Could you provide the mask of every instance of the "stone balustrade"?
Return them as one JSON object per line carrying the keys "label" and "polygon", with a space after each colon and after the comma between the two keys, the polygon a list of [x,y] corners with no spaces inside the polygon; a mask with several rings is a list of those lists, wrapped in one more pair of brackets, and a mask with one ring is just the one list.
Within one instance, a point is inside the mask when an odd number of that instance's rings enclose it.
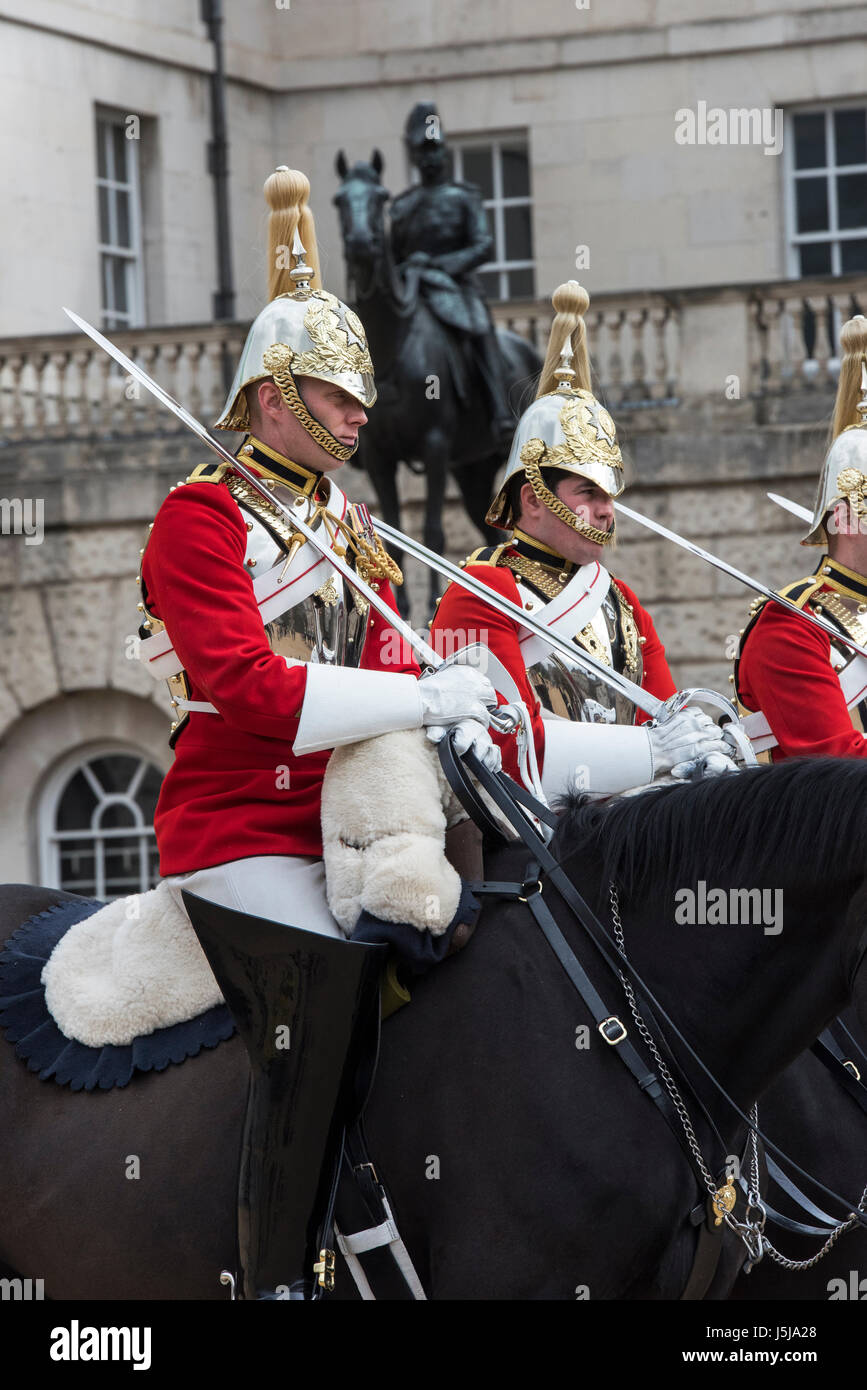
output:
{"label": "stone balustrade", "polygon": [[[588,340],[598,388],[610,406],[619,410],[675,407],[709,399],[762,402],[832,389],[837,375],[839,325],[853,314],[867,310],[867,276],[853,276],[647,293],[594,295],[587,316]],[[73,333],[0,340],[0,437],[7,439],[115,437],[145,433],[169,434],[181,429],[143,390],[85,336]],[[209,421],[218,415],[245,336],[246,324],[234,323],[129,330],[110,334],[116,344],[194,414]],[[550,303],[533,299],[492,306],[496,324],[512,329],[544,349],[551,319]]]}
{"label": "stone balustrade", "polygon": [[[184,428],[98,346],[80,332],[62,335],[0,339],[0,438],[8,440],[129,436],[144,433],[173,433]],[[189,325],[108,332],[113,342],[198,418],[211,422],[219,413],[225,401],[227,374],[230,381],[244,341],[246,326],[242,324]]]}
{"label": "stone balustrade", "polygon": [[[867,275],[852,275],[833,279],[794,280],[741,286],[681,289],[645,294],[594,294],[587,316],[588,341],[595,377],[609,405],[619,409],[688,402],[717,395],[732,400],[791,394],[835,386],[839,362],[839,325],[854,314],[867,311]],[[493,306],[494,318],[500,326],[511,328],[544,350],[552,316],[548,302],[524,301]]]}

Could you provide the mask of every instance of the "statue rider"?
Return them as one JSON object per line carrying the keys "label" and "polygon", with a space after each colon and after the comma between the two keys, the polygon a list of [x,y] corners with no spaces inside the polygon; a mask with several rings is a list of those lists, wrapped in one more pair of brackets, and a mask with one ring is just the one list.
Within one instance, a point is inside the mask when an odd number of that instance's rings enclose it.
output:
{"label": "statue rider", "polygon": [[391,240],[394,259],[436,319],[468,340],[489,399],[492,431],[498,439],[509,438],[515,424],[506,396],[503,363],[494,326],[474,270],[492,257],[493,243],[478,187],[455,181],[450,177],[450,160],[434,102],[418,102],[410,112],[405,129],[405,140],[411,160],[422,181],[395,198],[391,208]]}

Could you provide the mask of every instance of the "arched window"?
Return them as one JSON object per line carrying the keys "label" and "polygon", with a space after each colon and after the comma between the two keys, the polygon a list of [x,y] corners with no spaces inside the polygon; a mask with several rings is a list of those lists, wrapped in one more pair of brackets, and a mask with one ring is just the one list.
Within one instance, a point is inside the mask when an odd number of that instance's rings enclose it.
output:
{"label": "arched window", "polygon": [[114,746],[81,750],[65,759],[53,772],[43,792],[40,820],[41,879],[47,886],[107,901],[150,889],[159,878],[153,820],[163,773],[141,753]]}

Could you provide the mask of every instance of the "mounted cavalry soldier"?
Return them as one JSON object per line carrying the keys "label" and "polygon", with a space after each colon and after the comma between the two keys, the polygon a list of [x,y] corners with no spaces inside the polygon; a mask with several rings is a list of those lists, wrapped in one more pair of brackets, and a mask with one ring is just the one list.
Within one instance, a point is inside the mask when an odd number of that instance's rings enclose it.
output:
{"label": "mounted cavalry soldier", "polygon": [[[853,652],[846,644],[764,597],[753,603],[749,622],[742,635],[734,667],[735,688],[755,747],[776,762],[800,755],[867,757],[867,658]],[[858,315],[843,326],[840,343],[844,350],[832,428],[832,443],[823,466],[812,522],[802,545],[823,547],[823,555],[811,574],[779,591],[805,613],[813,613],[862,646],[867,645],[867,318]]]}
{"label": "mounted cavalry soldier", "polygon": [[[424,677],[390,626],[262,495],[224,463],[203,463],[167,497],[150,529],[141,569],[142,659],[153,674],[167,678],[178,717],[171,733],[176,760],[165,778],[154,821],[162,874],[185,904],[250,1055],[252,1069],[240,1170],[239,1254],[244,1297],[309,1297],[331,1194],[359,1048],[378,1014],[379,948],[346,942],[326,905],[320,822],[322,781],[332,748],[395,730],[463,724],[463,747],[472,743],[491,767],[499,760],[485,728],[495,692],[478,672],[450,667]],[[259,475],[276,501],[287,505],[394,608],[390,585],[401,579],[363,509],[351,505],[330,476],[351,456],[377,394],[364,329],[352,310],[320,286],[307,178],[283,167],[269,178],[271,299],[250,330],[218,429],[245,432],[238,457]],[[297,263],[286,277],[289,247]]]}
{"label": "mounted cavalry soldier", "polygon": [[[552,296],[556,313],[536,399],[521,418],[513,441],[504,481],[488,512],[487,523],[512,533],[500,546],[477,549],[461,567],[556,632],[663,701],[676,691],[653,621],[631,590],[603,567],[602,558],[615,537],[614,500],[623,490],[622,459],[612,418],[592,393],[584,316],[590,300],[582,287],[572,280]],[[610,795],[649,782],[668,771],[680,776],[700,759],[725,757],[719,732],[705,713],[687,708],[658,727],[636,724],[636,708],[628,698],[547,647],[512,618],[497,612],[453,582],[441,600],[431,632],[438,651],[476,638],[487,645],[499,665],[488,668],[493,683],[505,701],[520,703],[529,712],[533,735],[523,767],[513,741],[502,744],[505,770],[531,786],[541,767],[541,784],[548,798],[578,787]]]}
{"label": "mounted cavalry soldier", "polygon": [[434,317],[469,341],[487,393],[493,433],[509,437],[515,424],[506,398],[504,381],[505,369],[491,317],[474,272],[476,268],[491,259],[493,244],[478,187],[449,178],[449,157],[435,104],[421,101],[410,112],[405,129],[405,139],[410,158],[422,181],[394,199],[391,209],[391,242],[395,260],[406,275],[409,291],[420,295]]}

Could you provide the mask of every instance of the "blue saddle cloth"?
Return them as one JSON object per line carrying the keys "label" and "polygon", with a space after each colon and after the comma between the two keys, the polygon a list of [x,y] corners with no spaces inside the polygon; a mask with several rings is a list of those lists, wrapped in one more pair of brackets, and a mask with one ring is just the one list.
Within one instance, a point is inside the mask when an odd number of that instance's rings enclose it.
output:
{"label": "blue saddle cloth", "polygon": [[211,1048],[232,1035],[235,1027],[226,1005],[217,1005],[197,1017],[138,1038],[128,1045],[91,1047],[65,1037],[47,1010],[41,973],[55,946],[71,926],[91,915],[106,904],[94,900],[78,899],[58,904],[27,920],[8,940],[0,956],[0,1024],[18,1056],[43,1080],[51,1079],[76,1091],[127,1086],[135,1071],[161,1071],[199,1053],[203,1047]]}

